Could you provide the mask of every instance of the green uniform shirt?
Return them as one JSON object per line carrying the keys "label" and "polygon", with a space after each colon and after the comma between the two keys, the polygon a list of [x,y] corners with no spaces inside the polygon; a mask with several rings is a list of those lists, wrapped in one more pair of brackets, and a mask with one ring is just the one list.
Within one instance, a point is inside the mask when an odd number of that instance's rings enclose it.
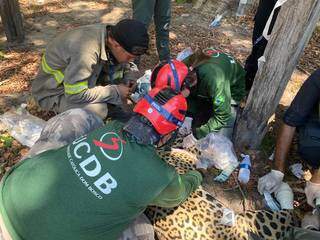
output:
{"label": "green uniform shirt", "polygon": [[[188,98],[188,110],[194,118],[194,123],[196,128],[195,133],[197,138],[205,137],[210,132],[218,131],[226,125],[231,115],[231,105],[232,101],[239,102],[245,95],[245,72],[241,65],[231,56],[221,52],[212,48],[204,49],[205,53],[212,56],[209,60],[198,67],[197,72],[198,83],[195,90],[191,91],[191,94]],[[196,118],[205,118],[205,121],[200,123]]]}
{"label": "green uniform shirt", "polygon": [[0,211],[6,226],[13,240],[32,239],[59,240],[89,240],[116,239],[126,227],[152,203],[171,207],[179,204],[188,197],[188,195],[198,187],[202,179],[198,172],[194,171],[180,177],[175,170],[158,157],[153,146],[138,145],[122,134],[122,126],[117,122],[111,122],[110,124],[76,140],[71,144],[56,150],[50,150],[32,158],[26,159],[17,165],[6,174],[1,183]]}

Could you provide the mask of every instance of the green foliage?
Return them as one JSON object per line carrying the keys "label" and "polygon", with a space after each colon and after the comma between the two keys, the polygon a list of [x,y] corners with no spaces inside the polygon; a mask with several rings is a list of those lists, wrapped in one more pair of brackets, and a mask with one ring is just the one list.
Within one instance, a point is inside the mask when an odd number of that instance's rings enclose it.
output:
{"label": "green foliage", "polygon": [[12,145],[14,138],[8,134],[4,133],[6,134],[0,134],[0,143],[2,143],[1,146],[2,144],[4,148],[10,148]]}
{"label": "green foliage", "polygon": [[5,55],[3,51],[0,51],[0,60],[4,60],[5,59]]}
{"label": "green foliage", "polygon": [[177,3],[184,3],[189,2],[189,3],[193,1],[191,0],[176,0]]}
{"label": "green foliage", "polygon": [[265,155],[265,157],[269,157],[272,153],[274,149],[275,145],[275,140],[276,142],[275,136],[272,135],[271,132],[268,132],[263,139],[260,147],[263,152]]}

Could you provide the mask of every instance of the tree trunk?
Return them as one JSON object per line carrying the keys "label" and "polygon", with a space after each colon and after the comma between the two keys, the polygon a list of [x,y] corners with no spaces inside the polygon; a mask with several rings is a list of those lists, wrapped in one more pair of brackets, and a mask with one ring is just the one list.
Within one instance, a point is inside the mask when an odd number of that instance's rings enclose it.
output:
{"label": "tree trunk", "polygon": [[15,42],[13,41],[22,42],[24,39],[24,34],[22,18],[20,11],[19,4],[18,0],[0,0],[0,13],[5,32],[8,42]]}
{"label": "tree trunk", "polygon": [[320,0],[288,0],[281,8],[280,12],[264,55],[267,61],[262,63],[257,73],[245,107],[240,115],[236,125],[234,140],[236,147],[241,149],[246,148],[256,149],[259,146],[267,130],[267,122],[275,111],[286,86],[298,62],[299,58],[311,36],[313,31],[320,16]]}

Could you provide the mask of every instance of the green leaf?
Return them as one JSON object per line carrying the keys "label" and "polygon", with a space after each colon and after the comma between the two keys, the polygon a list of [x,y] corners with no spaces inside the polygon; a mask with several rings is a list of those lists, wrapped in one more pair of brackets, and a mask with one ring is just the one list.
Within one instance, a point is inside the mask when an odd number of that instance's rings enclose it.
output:
{"label": "green leaf", "polygon": [[4,52],[0,51],[0,60],[1,60],[5,59],[5,55]]}
{"label": "green leaf", "polygon": [[12,145],[12,143],[14,139],[13,137],[7,134],[1,134],[0,137],[0,142],[2,142],[5,148],[10,148]]}

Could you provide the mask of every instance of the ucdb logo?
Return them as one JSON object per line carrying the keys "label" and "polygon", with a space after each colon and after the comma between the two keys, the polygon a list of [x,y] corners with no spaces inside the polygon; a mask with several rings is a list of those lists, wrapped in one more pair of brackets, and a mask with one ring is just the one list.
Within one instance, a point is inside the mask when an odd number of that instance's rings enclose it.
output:
{"label": "ucdb logo", "polygon": [[118,134],[114,132],[109,132],[102,135],[99,140],[93,140],[93,143],[98,147],[99,147],[103,155],[107,157],[110,160],[115,161],[119,159],[122,155],[123,151],[123,146],[126,142],[120,138]]}

